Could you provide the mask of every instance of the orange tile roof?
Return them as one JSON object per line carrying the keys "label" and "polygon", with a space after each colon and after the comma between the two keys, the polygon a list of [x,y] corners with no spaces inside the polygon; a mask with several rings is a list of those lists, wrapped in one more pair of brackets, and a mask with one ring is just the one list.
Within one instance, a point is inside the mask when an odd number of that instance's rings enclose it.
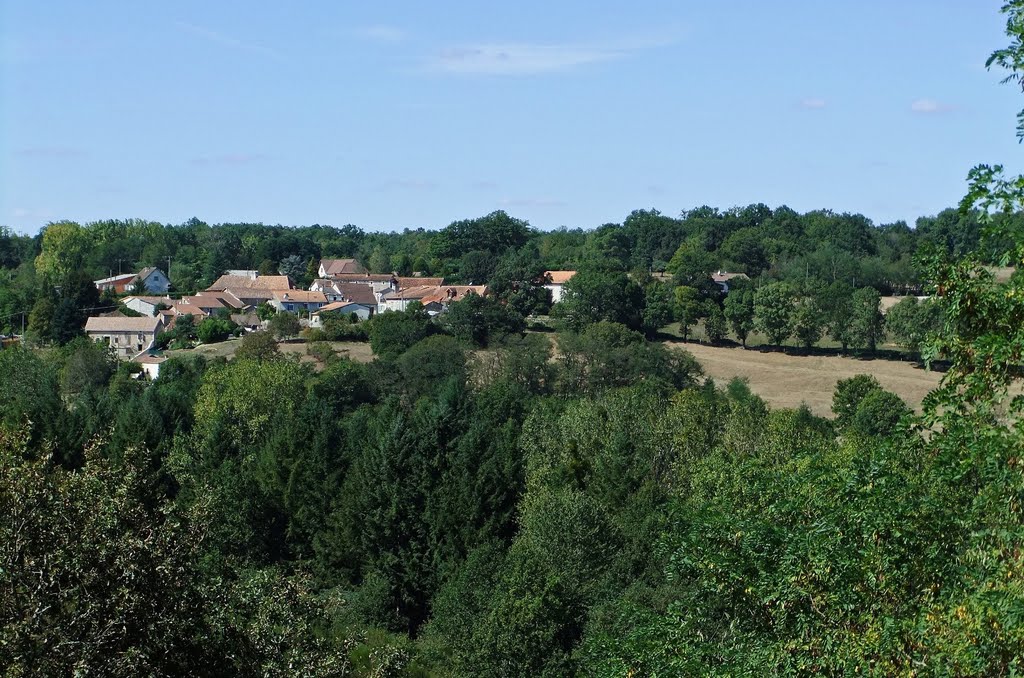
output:
{"label": "orange tile roof", "polygon": [[546,271],[544,275],[547,284],[564,284],[575,275],[576,271],[568,271],[563,270],[559,271]]}

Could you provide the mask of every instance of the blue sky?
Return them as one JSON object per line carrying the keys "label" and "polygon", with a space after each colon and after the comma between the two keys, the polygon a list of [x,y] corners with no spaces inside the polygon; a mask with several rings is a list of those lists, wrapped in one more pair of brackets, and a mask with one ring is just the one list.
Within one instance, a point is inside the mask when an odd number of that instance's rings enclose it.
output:
{"label": "blue sky", "polygon": [[393,2],[145,2],[0,0],[0,223],[33,234],[48,221],[139,217],[177,224],[194,215],[211,223],[248,220],[291,225],[353,223],[369,230],[440,226],[501,208],[542,228],[618,223],[633,209],[654,207],[669,215],[704,204],[725,208],[750,202],[860,212],[879,223],[934,213],[960,200],[969,167],[984,161],[1022,170],[1013,127],[1024,97],[982,66],[989,53],[1006,42],[998,0],[799,0],[711,2]]}

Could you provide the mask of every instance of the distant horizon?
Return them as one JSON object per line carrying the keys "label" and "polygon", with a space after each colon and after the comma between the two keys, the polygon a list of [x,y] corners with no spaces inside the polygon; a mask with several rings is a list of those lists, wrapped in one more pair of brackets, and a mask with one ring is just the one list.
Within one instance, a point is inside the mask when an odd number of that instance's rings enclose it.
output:
{"label": "distant horizon", "polygon": [[744,0],[727,6],[647,0],[627,6],[601,3],[419,4],[400,0],[371,5],[310,2],[299,8],[268,5],[239,6],[192,1],[144,7],[111,0],[90,3],[6,1],[0,5],[0,224],[29,235],[55,220],[96,221],[118,214],[153,215],[163,223],[180,223],[199,213],[210,223],[352,223],[374,233],[437,227],[501,208],[543,230],[596,227],[641,206],[675,216],[671,205],[786,204],[801,212],[823,209],[862,214],[878,224],[936,214],[966,194],[968,170],[979,163],[1002,164],[1012,173],[1024,171],[1013,136],[1020,92],[983,65],[993,50],[1007,43],[998,2],[967,3],[950,0],[767,3]]}

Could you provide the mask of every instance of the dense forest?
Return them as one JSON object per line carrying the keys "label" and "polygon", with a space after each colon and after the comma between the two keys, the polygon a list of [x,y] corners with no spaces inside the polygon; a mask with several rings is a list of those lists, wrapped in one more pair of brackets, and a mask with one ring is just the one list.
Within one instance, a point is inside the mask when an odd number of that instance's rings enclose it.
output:
{"label": "dense forest", "polygon": [[[1024,338],[1024,279],[997,280],[986,265],[1024,262],[1024,180],[1005,177],[1000,166],[978,166],[962,205],[916,223],[875,226],[862,216],[752,206],[722,212],[706,207],[671,217],[645,210],[596,229],[543,232],[500,212],[432,232],[366,233],[356,228],[106,222],[49,224],[37,238],[0,233],[0,321],[8,332],[27,324],[30,344],[0,350],[0,661],[4,675],[199,675],[336,676],[1019,675],[1024,672],[1024,512],[1020,378]],[[255,269],[308,282],[320,257],[358,257],[371,271],[419,272],[491,287],[494,295],[458,302],[436,319],[417,307],[379,315],[364,325],[375,359],[366,365],[333,355],[302,364],[253,334],[233,360],[173,357],[151,383],[81,335],[82,315],[114,303],[91,284],[95,276],[166,262],[177,293],[201,289],[226,269]],[[740,380],[716,385],[686,352],[649,339],[669,321],[756,322],[770,332],[773,308],[787,308],[786,331],[806,341],[805,300],[854,318],[883,294],[914,291],[936,297],[926,333],[913,340],[926,361],[942,359],[950,368],[919,416],[867,375],[838,382],[830,420],[804,410],[771,409]],[[530,316],[549,311],[539,275],[561,269],[577,270],[563,303],[551,309],[555,331],[533,331]],[[1024,1],[1006,5],[1011,46],[991,58],[1015,77],[1024,62]],[[709,278],[716,268],[744,272],[751,280],[723,298]],[[845,340],[873,348],[872,313]]]}

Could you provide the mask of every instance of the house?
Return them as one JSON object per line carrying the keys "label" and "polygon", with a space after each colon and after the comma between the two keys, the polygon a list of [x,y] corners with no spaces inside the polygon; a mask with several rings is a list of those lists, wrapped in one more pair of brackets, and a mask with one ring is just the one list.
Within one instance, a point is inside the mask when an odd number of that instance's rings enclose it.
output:
{"label": "house", "polygon": [[234,275],[226,274],[219,277],[206,291],[214,292],[231,290],[238,297],[238,290],[249,290],[253,289],[266,290],[285,290],[293,288],[287,275],[265,276]]}
{"label": "house", "polygon": [[422,303],[422,301],[425,297],[435,294],[440,288],[436,286],[418,286],[405,289],[395,290],[382,294],[380,298],[379,308],[382,312],[387,311],[403,311],[407,310],[409,304],[414,301]]}
{"label": "house", "polygon": [[222,310],[233,310],[215,296],[203,296],[196,295],[183,297],[175,303],[173,308],[180,314],[191,314],[197,316],[208,316],[213,315]]}
{"label": "house", "polygon": [[409,304],[414,301],[418,301],[425,307],[432,306],[428,311],[438,312],[453,302],[462,300],[471,295],[486,295],[488,286],[482,285],[461,285],[445,286],[423,285],[399,290],[384,294],[381,298],[381,306],[383,311],[402,311],[407,310]]}
{"label": "house", "polygon": [[281,290],[273,292],[273,297],[269,303],[279,311],[296,312],[303,311],[314,312],[327,304],[327,300],[323,292],[314,292],[302,290]]}
{"label": "house", "polygon": [[433,303],[439,303],[446,306],[453,302],[460,301],[469,296],[475,295],[482,296],[486,295],[488,289],[486,285],[452,285],[450,286],[438,286],[432,294],[423,297],[422,301],[424,304]]}
{"label": "house", "polygon": [[128,359],[151,347],[156,336],[163,328],[163,317],[103,317],[95,316],[87,319],[85,333],[93,340],[107,345],[114,349],[119,358]]}
{"label": "house", "polygon": [[137,273],[123,274],[94,281],[97,288],[101,291],[111,290],[118,294],[123,294],[140,288],[146,291],[157,294],[164,294],[168,291],[170,283],[166,275],[156,267],[145,267]]}
{"label": "house", "polygon": [[196,296],[207,297],[212,297],[220,301],[223,306],[238,311],[245,310],[248,305],[238,298],[235,294],[229,291],[198,291]]}
{"label": "house", "polygon": [[542,277],[543,287],[550,291],[552,303],[557,303],[561,301],[564,285],[575,275],[576,271],[571,271],[560,270],[556,271],[545,271]]}
{"label": "house", "polygon": [[236,288],[225,290],[238,298],[245,307],[255,308],[264,303],[271,304],[274,294],[274,290],[255,288],[240,289]]}
{"label": "house", "polygon": [[142,368],[143,373],[151,380],[157,379],[159,375],[161,365],[168,359],[164,356],[157,356],[145,351],[138,354],[132,358],[132,362],[138,363]]}
{"label": "house", "polygon": [[729,281],[736,279],[747,280],[749,279],[747,275],[743,273],[730,273],[720,270],[711,275],[713,281],[719,286],[723,294],[727,294],[729,290]]}
{"label": "house", "polygon": [[361,320],[366,320],[370,318],[372,314],[372,310],[368,307],[358,303],[351,302],[339,301],[324,306],[311,315],[309,326],[313,328],[319,328],[323,326],[321,314],[326,313],[336,313],[340,315],[355,315]]}
{"label": "house", "polygon": [[355,258],[348,258],[346,259],[321,259],[318,271],[318,278],[329,278],[339,274],[365,274],[366,270]]}
{"label": "house", "polygon": [[395,278],[398,289],[416,286],[440,286],[444,285],[444,277],[418,277],[420,276],[406,277],[399,276]]}
{"label": "house", "polygon": [[122,302],[127,308],[147,316],[155,316],[159,307],[163,306],[168,308],[172,306],[174,302],[169,297],[163,296],[153,296],[133,295],[124,298]]}
{"label": "house", "polygon": [[[370,286],[353,283],[339,283],[334,284],[336,289],[341,295],[338,301],[352,302],[357,303],[370,308],[372,313],[376,313],[378,308],[379,296],[383,291],[378,293]],[[392,288],[388,287],[384,291],[391,291]]]}

